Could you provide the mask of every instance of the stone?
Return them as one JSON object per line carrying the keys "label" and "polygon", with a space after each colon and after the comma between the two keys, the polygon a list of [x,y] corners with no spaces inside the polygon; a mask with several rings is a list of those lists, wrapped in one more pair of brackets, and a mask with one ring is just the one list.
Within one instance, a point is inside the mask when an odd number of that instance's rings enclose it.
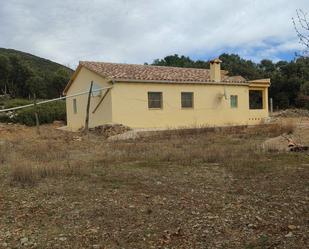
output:
{"label": "stone", "polygon": [[256,218],[258,221],[262,221],[262,218],[258,216],[256,216]]}
{"label": "stone", "polygon": [[290,232],[284,236],[287,238],[289,238],[293,236],[293,234],[294,233]]}
{"label": "stone", "polygon": [[25,244],[27,244],[28,240],[28,238],[24,237],[20,239],[20,243],[24,245]]}
{"label": "stone", "polygon": [[288,225],[288,228],[291,230],[295,230],[297,227],[294,225]]}

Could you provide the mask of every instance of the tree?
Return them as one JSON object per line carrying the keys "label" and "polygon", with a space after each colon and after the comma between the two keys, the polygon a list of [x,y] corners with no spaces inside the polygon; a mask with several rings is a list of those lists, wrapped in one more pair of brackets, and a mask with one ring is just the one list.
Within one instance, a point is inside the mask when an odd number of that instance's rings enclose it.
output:
{"label": "tree", "polygon": [[304,55],[309,55],[309,21],[307,18],[307,13],[300,9],[299,8],[296,12],[297,17],[292,19],[295,30],[300,42],[304,47]]}
{"label": "tree", "polygon": [[28,88],[27,90],[26,82],[30,77],[34,76],[34,72],[30,69],[29,65],[23,61],[17,56],[11,56],[10,58],[9,56],[11,67],[12,65],[12,70],[10,71],[8,88],[9,90],[10,95],[14,97],[28,97],[29,93]]}
{"label": "tree", "polygon": [[257,79],[263,77],[262,74],[256,64],[250,60],[246,60],[241,58],[239,55],[235,54],[227,54],[225,53],[219,56],[220,60],[222,60],[222,69],[229,71],[230,76],[231,75],[240,75],[244,77],[249,80]]}
{"label": "tree", "polygon": [[303,83],[300,89],[301,89],[301,93],[305,95],[309,96],[309,81],[307,81]]}
{"label": "tree", "polygon": [[0,89],[3,94],[7,94],[8,81],[11,70],[12,69],[10,63],[9,59],[5,56],[1,55],[0,58]]}
{"label": "tree", "polygon": [[60,69],[54,73],[50,82],[49,88],[51,92],[54,96],[60,96],[62,93],[66,85],[70,79],[70,74],[67,70],[63,69]]}
{"label": "tree", "polygon": [[36,97],[41,98],[46,98],[47,95],[46,90],[46,86],[44,78],[43,78],[39,76],[35,75],[26,80],[26,87],[30,95],[32,96],[36,95]]}

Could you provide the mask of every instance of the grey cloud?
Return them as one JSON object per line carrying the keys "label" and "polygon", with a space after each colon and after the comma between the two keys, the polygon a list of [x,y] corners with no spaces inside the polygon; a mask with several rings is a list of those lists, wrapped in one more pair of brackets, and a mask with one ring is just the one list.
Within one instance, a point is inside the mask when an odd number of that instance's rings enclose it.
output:
{"label": "grey cloud", "polygon": [[[295,13],[295,8],[302,8],[309,11],[309,2],[305,0],[267,0],[225,0],[221,1],[209,0],[158,0],[154,1],[146,0],[56,0],[52,1],[22,0],[0,1],[0,46],[18,49],[57,61],[64,64],[76,65],[79,60],[95,60],[136,63],[150,62],[154,59],[173,53],[192,55],[199,57],[214,56],[224,51],[236,51],[242,55],[256,60],[266,57],[276,59],[277,53],[296,50],[300,48],[290,19]],[[274,46],[268,40],[274,40],[279,45]]]}

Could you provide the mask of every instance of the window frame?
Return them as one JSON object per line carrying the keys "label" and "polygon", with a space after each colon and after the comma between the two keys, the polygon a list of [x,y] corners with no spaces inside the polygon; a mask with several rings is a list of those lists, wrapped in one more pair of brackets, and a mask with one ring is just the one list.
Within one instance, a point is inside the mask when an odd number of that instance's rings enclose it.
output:
{"label": "window frame", "polygon": [[76,114],[77,114],[77,100],[75,97],[73,100],[73,113]]}
{"label": "window frame", "polygon": [[[147,92],[148,102],[148,109],[163,109],[163,92],[155,91],[149,91]],[[157,100],[151,99],[151,95],[150,97],[151,94],[158,94],[160,95],[160,99],[159,101]],[[154,106],[156,107],[152,107],[151,105],[152,101],[158,101],[160,103],[160,107]]]}
{"label": "window frame", "polygon": [[[239,108],[238,107],[238,95],[230,95],[230,108],[235,109]],[[237,100],[236,101],[236,102],[233,101]]]}
{"label": "window frame", "polygon": [[[181,92],[181,108],[184,109],[193,109],[194,107],[194,92]],[[191,100],[190,98],[191,104],[191,106],[184,106],[184,102],[189,100],[187,99],[183,99],[183,98],[185,94],[190,94],[191,96]]]}
{"label": "window frame", "polygon": [[[249,110],[261,110],[265,109],[264,104],[264,94],[263,90],[255,89],[249,89]],[[259,99],[260,97],[260,103],[252,103],[252,98],[254,97]],[[258,92],[260,96],[253,96],[254,93],[253,92],[257,93]]]}

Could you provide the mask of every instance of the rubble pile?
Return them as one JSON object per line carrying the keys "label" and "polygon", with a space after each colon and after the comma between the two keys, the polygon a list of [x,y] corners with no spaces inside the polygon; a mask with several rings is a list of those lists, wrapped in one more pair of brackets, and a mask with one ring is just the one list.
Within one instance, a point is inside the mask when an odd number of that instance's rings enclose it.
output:
{"label": "rubble pile", "polygon": [[94,134],[102,136],[105,138],[107,138],[116,135],[122,134],[126,132],[131,130],[130,128],[121,124],[106,124],[104,125],[98,126],[94,128],[92,128],[91,127],[90,132],[96,133]]}
{"label": "rubble pile", "polygon": [[303,109],[286,109],[288,110],[284,110],[273,114],[272,116],[275,117],[286,117],[290,118],[297,117],[309,117],[309,110]]}

